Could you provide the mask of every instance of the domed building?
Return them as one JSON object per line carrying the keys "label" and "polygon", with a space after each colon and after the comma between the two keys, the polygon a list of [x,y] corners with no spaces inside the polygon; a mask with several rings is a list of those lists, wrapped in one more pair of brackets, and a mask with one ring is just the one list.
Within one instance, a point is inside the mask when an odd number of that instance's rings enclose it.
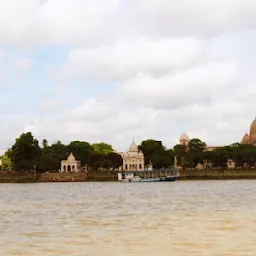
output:
{"label": "domed building", "polygon": [[184,132],[180,135],[179,140],[180,145],[188,146],[190,141],[190,139],[186,133]]}
{"label": "domed building", "polygon": [[133,141],[129,148],[128,152],[122,153],[124,152],[119,152],[123,159],[123,166],[120,168],[124,171],[131,171],[144,170],[145,165],[144,162],[145,162],[144,158],[144,154],[140,151],[139,151],[138,147],[135,143],[134,141]]}
{"label": "domed building", "polygon": [[[188,135],[184,132],[180,135],[179,140],[179,144],[188,147],[191,140]],[[218,148],[224,147],[222,146],[215,146],[211,145],[209,146],[207,145],[204,150],[205,151],[212,151]]]}
{"label": "domed building", "polygon": [[76,159],[74,155],[72,154],[74,153],[70,153],[70,154],[67,159],[68,160],[62,160],[61,163],[61,168],[60,172],[77,172],[81,171],[81,162],[77,160]]}
{"label": "domed building", "polygon": [[247,132],[243,137],[241,143],[244,144],[246,144],[256,146],[256,118],[255,118],[250,127],[250,130],[249,135]]}

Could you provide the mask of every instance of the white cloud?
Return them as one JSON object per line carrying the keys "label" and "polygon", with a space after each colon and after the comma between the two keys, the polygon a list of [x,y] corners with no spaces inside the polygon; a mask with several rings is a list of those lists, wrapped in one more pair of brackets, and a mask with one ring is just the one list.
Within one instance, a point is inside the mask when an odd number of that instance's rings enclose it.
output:
{"label": "white cloud", "polygon": [[69,64],[68,68],[74,70],[78,73],[90,78],[102,80],[125,80],[142,73],[158,76],[171,72],[173,69],[178,68],[185,67],[197,61],[203,53],[204,45],[202,41],[195,40],[192,38],[166,38],[158,40],[151,40],[147,38],[140,38],[138,39],[119,42],[115,45],[107,46],[102,46],[98,48],[93,48],[75,49],[70,52],[69,59]]}
{"label": "white cloud", "polygon": [[26,0],[22,1],[16,0],[10,0],[7,2],[0,2],[0,29],[1,31],[0,42],[4,43],[19,44],[26,46],[27,43],[31,45],[38,44],[40,45],[45,44],[80,44],[83,42],[96,42],[104,33],[104,29],[108,27],[108,23],[110,22],[118,7],[119,1],[115,0],[102,1],[100,0],[75,0],[71,1],[67,0],[49,0],[42,3],[40,0]]}
{"label": "white cloud", "polygon": [[[226,1],[214,0],[205,1],[195,0],[142,0],[138,1],[108,0],[50,0],[46,1],[32,0],[10,0],[0,3],[0,43],[7,45],[13,44],[25,47],[44,45],[68,45],[73,48],[67,55],[67,62],[55,67],[50,76],[56,75],[52,83],[60,85],[53,96],[54,88],[45,89],[44,93],[50,92],[50,98],[38,103],[41,107],[39,113],[31,117],[24,114],[11,116],[1,111],[2,125],[0,129],[2,134],[9,134],[0,141],[5,145],[12,143],[13,136],[25,131],[32,131],[40,139],[49,138],[52,142],[59,139],[67,142],[74,139],[86,140],[90,142],[105,141],[113,144],[115,148],[124,150],[135,136],[137,143],[144,139],[151,138],[162,140],[166,146],[173,146],[181,132],[185,131],[192,137],[198,137],[210,144],[224,144],[239,141],[245,131],[247,131],[254,116],[256,91],[254,77],[256,51],[254,45],[256,34],[256,2],[247,0]],[[108,86],[114,84],[117,89],[111,93],[98,91],[98,96],[90,96],[84,95],[85,101],[80,103],[75,96],[76,90],[72,91],[77,79],[90,80],[92,87],[99,82]],[[11,67],[23,71],[36,64],[35,60],[26,57],[12,56]],[[58,102],[62,103],[58,116],[52,111]],[[72,102],[74,107],[67,111],[64,102]],[[89,95],[91,87],[87,84]]]}
{"label": "white cloud", "polygon": [[123,92],[126,99],[131,98],[132,102],[142,102],[142,104],[146,104],[157,107],[176,107],[180,105],[189,103],[190,104],[210,101],[212,97],[226,92],[228,89],[233,87],[234,78],[235,79],[237,70],[236,63],[228,62],[223,63],[209,63],[204,66],[201,66],[190,68],[183,70],[179,70],[173,74],[168,75],[160,78],[154,78],[147,76],[141,76],[129,81],[124,85]]}
{"label": "white cloud", "polygon": [[256,2],[249,0],[237,0],[233,1],[229,0],[210,0],[206,1],[196,0],[182,0],[178,1],[172,0],[140,0],[142,1],[131,0],[130,5],[129,14],[126,22],[132,26],[136,26],[136,30],[141,32],[162,37],[168,36],[204,36],[215,36],[226,32],[235,31],[243,29],[252,29],[256,27],[256,19],[255,15],[256,7]]}
{"label": "white cloud", "polygon": [[26,75],[27,72],[31,65],[31,63],[30,59],[29,59],[25,57],[18,57],[14,59],[11,59],[9,62],[10,67],[16,71],[18,73],[22,75]]}
{"label": "white cloud", "polygon": [[0,29],[1,31],[0,42],[5,43],[22,44],[23,46],[37,44],[73,44],[77,45],[86,44],[100,45],[104,42],[114,42],[121,38],[125,39],[140,35],[147,35],[153,38],[161,38],[171,36],[182,36],[180,37],[197,36],[204,37],[210,35],[219,35],[223,33],[245,29],[256,29],[256,19],[255,15],[256,7],[256,2],[249,0],[224,1],[218,0],[210,0],[206,1],[196,0],[183,0],[179,1],[169,0],[144,0],[136,1],[110,0],[106,1],[100,0],[50,0],[46,1],[32,0],[9,0],[0,2]]}
{"label": "white cloud", "polygon": [[[161,139],[168,146],[172,146],[176,143],[176,139],[183,130],[203,139],[211,144],[215,144],[213,139],[227,143],[241,132],[240,128],[233,130],[225,128],[224,135],[230,134],[226,139],[222,136],[220,138],[216,137],[222,132],[218,125],[229,115],[231,118],[246,111],[245,102],[235,102],[227,97],[225,101],[225,94],[234,88],[234,84],[237,74],[237,67],[236,63],[231,62],[209,63],[207,65],[184,69],[179,69],[175,72],[162,77],[152,77],[148,75],[138,76],[125,82],[115,93],[88,100],[69,111],[59,119],[50,121],[54,126],[48,127],[47,122],[42,120],[39,124],[34,127],[34,131],[39,135],[48,134],[52,138],[57,135],[66,141],[78,138],[86,140],[90,142],[97,141],[106,141],[111,143],[118,149],[124,150],[124,145],[128,145],[134,136],[138,142],[144,139],[150,138]],[[214,135],[210,132],[214,130]]]}

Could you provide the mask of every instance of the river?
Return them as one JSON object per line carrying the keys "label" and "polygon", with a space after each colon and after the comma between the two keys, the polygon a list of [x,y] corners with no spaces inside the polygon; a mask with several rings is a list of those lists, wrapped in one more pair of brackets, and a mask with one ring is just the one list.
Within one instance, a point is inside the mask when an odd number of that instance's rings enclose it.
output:
{"label": "river", "polygon": [[142,183],[138,184],[104,183],[46,183],[24,184],[0,184],[0,254],[4,256],[57,256],[61,255],[78,256],[124,256],[128,255],[137,256],[227,256],[256,256],[256,180],[236,180],[234,181],[181,181],[166,183]]}

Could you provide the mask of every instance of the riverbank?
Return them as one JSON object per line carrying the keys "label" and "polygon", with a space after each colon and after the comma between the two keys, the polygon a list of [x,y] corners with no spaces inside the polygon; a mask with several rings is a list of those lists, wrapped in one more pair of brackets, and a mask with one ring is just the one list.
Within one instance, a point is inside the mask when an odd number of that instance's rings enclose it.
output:
{"label": "riverbank", "polygon": [[214,169],[212,170],[181,170],[180,173],[180,179],[183,180],[222,180],[243,179],[256,179],[256,169]]}
{"label": "riverbank", "polygon": [[35,178],[33,173],[24,173],[6,172],[0,172],[0,183],[30,183],[35,182]]}
{"label": "riverbank", "polygon": [[[83,172],[79,173],[39,173],[35,176],[32,172],[23,173],[7,172],[0,172],[0,183],[21,183],[44,182],[102,182],[106,181],[108,182],[113,181],[117,181],[117,172],[113,171],[92,171],[88,174]],[[216,170],[180,170],[180,180],[221,180],[244,179],[256,179],[256,169],[241,169],[237,170],[223,169]]]}

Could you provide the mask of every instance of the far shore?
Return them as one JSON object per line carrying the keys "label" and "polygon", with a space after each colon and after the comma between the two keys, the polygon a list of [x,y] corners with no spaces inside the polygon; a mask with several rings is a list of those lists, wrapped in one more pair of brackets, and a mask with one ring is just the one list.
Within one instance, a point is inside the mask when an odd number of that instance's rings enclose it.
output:
{"label": "far shore", "polygon": [[[32,183],[39,182],[37,183],[48,182],[117,182],[117,171],[92,171],[87,174],[83,172],[79,173],[37,173],[36,175],[32,172],[23,173],[7,172],[0,172],[0,183]],[[256,169],[214,169],[210,170],[180,170],[180,180],[223,180],[246,179],[256,179]]]}

